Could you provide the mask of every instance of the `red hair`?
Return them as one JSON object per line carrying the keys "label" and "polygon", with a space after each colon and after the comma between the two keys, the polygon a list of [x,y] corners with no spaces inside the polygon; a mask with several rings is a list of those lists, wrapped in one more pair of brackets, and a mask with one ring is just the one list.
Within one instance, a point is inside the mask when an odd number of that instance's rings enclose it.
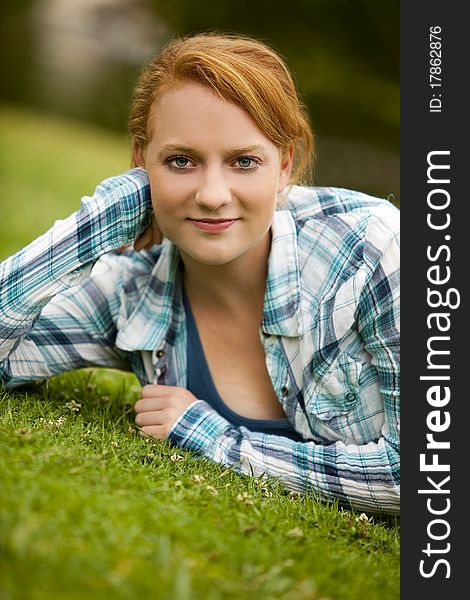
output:
{"label": "red hair", "polygon": [[263,43],[245,36],[213,33],[205,33],[173,40],[144,67],[136,86],[130,112],[129,133],[134,146],[144,149],[152,135],[149,116],[154,105],[163,94],[171,88],[188,81],[199,83],[212,89],[225,100],[240,106],[249,114],[268,139],[286,153],[292,143],[294,147],[294,165],[290,183],[309,182],[314,157],[314,139],[307,111],[302,103],[290,72],[283,59],[272,49]]}

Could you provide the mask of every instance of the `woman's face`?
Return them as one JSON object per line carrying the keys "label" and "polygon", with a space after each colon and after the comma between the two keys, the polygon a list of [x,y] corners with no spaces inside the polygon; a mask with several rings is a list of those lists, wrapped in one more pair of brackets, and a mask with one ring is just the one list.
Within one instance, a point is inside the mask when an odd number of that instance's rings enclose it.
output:
{"label": "woman's face", "polygon": [[184,260],[185,255],[200,263],[211,265],[223,265],[246,255],[267,242],[279,192],[287,185],[292,165],[292,152],[283,158],[280,150],[263,133],[248,114],[239,106],[226,102],[209,89],[197,83],[186,83],[167,91],[154,106],[150,116],[152,136],[144,152],[136,152],[136,162],[147,170],[149,176],[155,217],[162,234],[178,247]]}

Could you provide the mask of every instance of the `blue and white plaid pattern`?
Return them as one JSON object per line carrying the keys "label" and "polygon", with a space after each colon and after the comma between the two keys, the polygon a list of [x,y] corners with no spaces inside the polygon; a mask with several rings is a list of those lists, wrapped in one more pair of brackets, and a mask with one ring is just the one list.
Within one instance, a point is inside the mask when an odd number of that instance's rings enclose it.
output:
{"label": "blue and white plaid pattern", "polygon": [[[275,212],[263,317],[260,334],[273,387],[290,422],[306,441],[302,442],[234,427],[201,399],[189,406],[172,428],[170,439],[176,444],[246,473],[278,477],[289,490],[315,493],[320,499],[337,499],[359,510],[399,514],[399,211],[387,201],[344,189],[293,186],[285,203]],[[148,251],[114,253],[115,249],[132,242],[147,224],[151,208],[148,180],[144,170],[134,168],[122,176],[112,177],[98,187],[93,197],[83,198],[81,209],[0,265],[0,377],[7,388],[76,368],[98,366],[133,370],[143,385],[152,382],[185,387],[187,371],[185,315],[182,300],[182,275],[178,250],[167,240]]]}

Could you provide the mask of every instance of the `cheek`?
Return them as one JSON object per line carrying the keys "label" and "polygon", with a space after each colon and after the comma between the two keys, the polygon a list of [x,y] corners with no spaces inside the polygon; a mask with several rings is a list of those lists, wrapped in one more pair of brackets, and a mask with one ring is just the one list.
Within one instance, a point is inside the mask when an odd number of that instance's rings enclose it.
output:
{"label": "cheek", "polygon": [[187,183],[180,180],[183,178],[177,178],[165,176],[154,176],[150,178],[151,195],[154,211],[164,213],[175,212],[181,204],[188,196],[189,191]]}
{"label": "cheek", "polygon": [[276,182],[272,179],[264,179],[257,181],[252,181],[246,186],[245,193],[245,197],[250,199],[250,208],[260,215],[265,215],[269,213],[273,213],[277,204],[277,187]]}
{"label": "cheek", "polygon": [[272,174],[263,172],[235,176],[231,181],[232,189],[245,197],[249,197],[263,199],[267,199],[276,196],[277,188],[277,181]]}

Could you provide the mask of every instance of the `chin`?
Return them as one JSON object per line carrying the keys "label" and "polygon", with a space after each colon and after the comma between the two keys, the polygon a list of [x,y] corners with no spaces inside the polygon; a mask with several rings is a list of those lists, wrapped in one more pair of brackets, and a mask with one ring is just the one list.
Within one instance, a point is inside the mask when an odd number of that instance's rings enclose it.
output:
{"label": "chin", "polygon": [[238,257],[220,252],[215,252],[208,254],[190,253],[191,258],[198,263],[210,266],[219,266],[230,263]]}
{"label": "chin", "polygon": [[214,246],[207,248],[200,247],[198,248],[190,248],[182,246],[179,246],[180,252],[187,255],[189,258],[198,263],[210,266],[220,266],[231,262],[237,259],[239,255],[235,253],[233,248],[223,247],[218,248]]}

